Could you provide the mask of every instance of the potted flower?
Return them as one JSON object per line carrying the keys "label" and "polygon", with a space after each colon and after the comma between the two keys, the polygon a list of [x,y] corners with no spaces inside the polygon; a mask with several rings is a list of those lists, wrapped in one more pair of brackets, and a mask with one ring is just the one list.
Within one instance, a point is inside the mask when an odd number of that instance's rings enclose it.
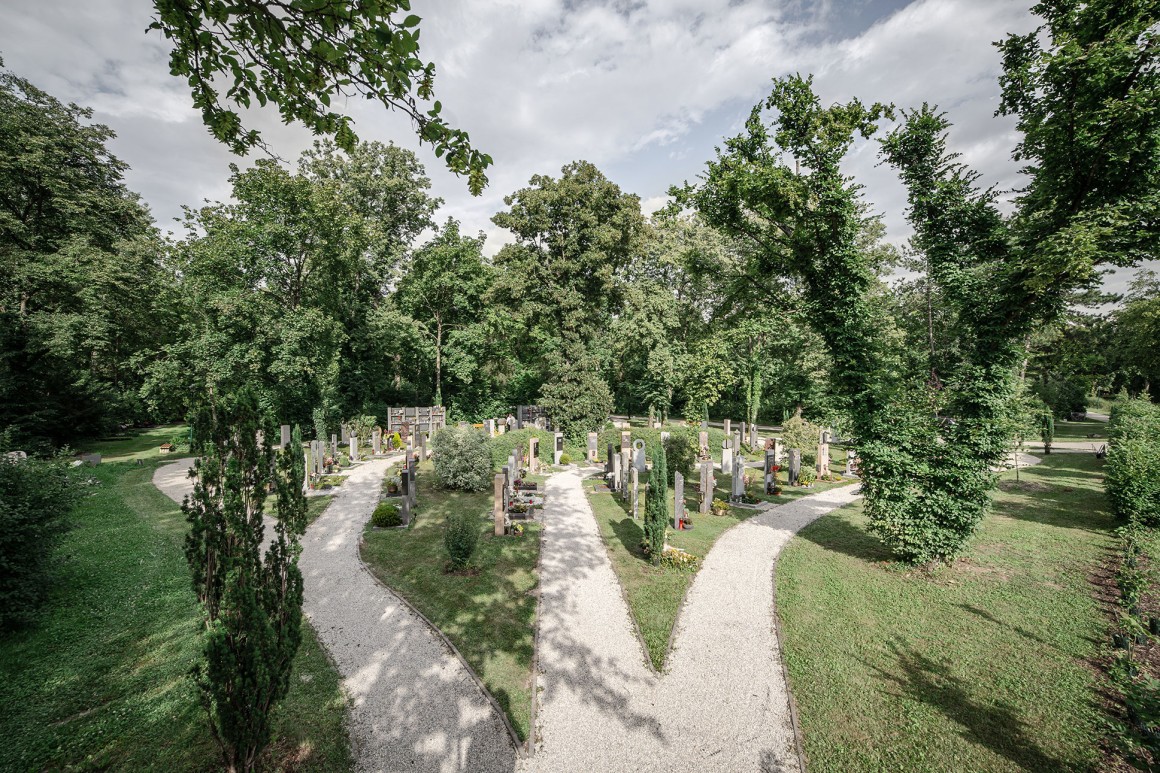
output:
{"label": "potted flower", "polygon": [[387,480],[387,490],[389,494],[395,495],[399,493],[401,481],[399,476],[393,476]]}

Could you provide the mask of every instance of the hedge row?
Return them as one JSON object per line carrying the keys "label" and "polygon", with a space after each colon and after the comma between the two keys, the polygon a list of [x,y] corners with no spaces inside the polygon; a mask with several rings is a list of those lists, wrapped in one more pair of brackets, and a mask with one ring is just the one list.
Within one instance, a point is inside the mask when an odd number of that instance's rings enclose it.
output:
{"label": "hedge row", "polygon": [[1109,443],[1105,477],[1105,486],[1114,513],[1121,521],[1149,526],[1160,526],[1160,407],[1152,403],[1146,398],[1120,399],[1113,408],[1109,425]]}

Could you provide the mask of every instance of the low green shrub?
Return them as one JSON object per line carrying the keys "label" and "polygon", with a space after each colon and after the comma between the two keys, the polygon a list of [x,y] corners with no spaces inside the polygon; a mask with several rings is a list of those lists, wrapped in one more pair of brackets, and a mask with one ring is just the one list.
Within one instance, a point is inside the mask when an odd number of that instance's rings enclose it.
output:
{"label": "low green shrub", "polygon": [[397,527],[402,524],[401,514],[397,505],[389,502],[380,502],[373,512],[371,521],[373,526],[381,528]]}
{"label": "low green shrub", "polygon": [[522,454],[527,455],[529,439],[534,436],[539,438],[539,452],[538,457],[540,461],[549,464],[553,461],[554,443],[554,433],[529,427],[509,432],[486,441],[491,454],[491,458],[494,468],[499,468],[506,464],[508,458],[514,448],[520,448]]}
{"label": "low green shrub", "polygon": [[697,439],[692,429],[672,431],[664,444],[664,448],[667,464],[668,483],[672,484],[674,480],[674,473],[679,471],[685,479],[692,479],[697,473],[697,460],[698,456]]}
{"label": "low green shrub", "polygon": [[475,551],[479,537],[479,527],[475,518],[466,513],[461,512],[448,516],[444,536],[444,541],[453,569],[462,569],[467,565]]}
{"label": "low green shrub", "polygon": [[470,427],[448,427],[437,432],[431,441],[434,471],[442,488],[470,491],[484,491],[491,485],[493,466],[492,458],[487,441],[481,432]]}
{"label": "low green shrub", "polygon": [[1150,526],[1160,525],[1160,408],[1144,398],[1122,399],[1114,405],[1109,426],[1109,439],[1105,478],[1105,486],[1114,514],[1122,521]]}
{"label": "low green shrub", "polygon": [[560,457],[560,465],[566,465],[571,464],[571,456],[566,453],[562,453]]}

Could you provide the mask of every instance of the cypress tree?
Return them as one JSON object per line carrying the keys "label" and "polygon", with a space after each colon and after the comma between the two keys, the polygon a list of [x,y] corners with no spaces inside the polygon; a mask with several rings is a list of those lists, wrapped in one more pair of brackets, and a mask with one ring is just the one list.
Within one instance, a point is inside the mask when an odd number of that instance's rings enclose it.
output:
{"label": "cypress tree", "polygon": [[645,536],[649,549],[649,555],[653,564],[659,564],[665,541],[665,533],[668,520],[667,493],[667,465],[665,452],[663,446],[659,446],[654,450],[653,465],[650,473],[645,505],[644,528]]}
{"label": "cypress tree", "polygon": [[[270,740],[272,712],[288,691],[292,662],[301,639],[302,576],[296,564],[306,523],[306,503],[303,491],[304,462],[300,429],[296,427],[290,447],[275,460],[271,445],[259,445],[255,436],[260,427],[256,399],[247,391],[235,399],[210,406],[194,424],[204,456],[195,463],[196,480],[193,494],[182,504],[191,528],[184,547],[202,611],[202,654],[193,671],[216,740],[229,771],[252,771]],[[262,516],[271,481],[277,493],[275,536],[263,559],[264,530]]]}

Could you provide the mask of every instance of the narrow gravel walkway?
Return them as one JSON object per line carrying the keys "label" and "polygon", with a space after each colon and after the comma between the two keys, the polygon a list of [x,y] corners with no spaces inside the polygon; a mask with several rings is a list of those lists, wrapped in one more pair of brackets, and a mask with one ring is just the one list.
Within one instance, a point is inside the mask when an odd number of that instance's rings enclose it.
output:
{"label": "narrow gravel walkway", "polygon": [[570,471],[548,478],[542,565],[542,599],[538,686],[542,691],[538,722],[541,745],[523,768],[530,771],[613,770],[786,771],[798,769],[785,685],[773,624],[773,563],[777,553],[796,531],[814,519],[856,498],[853,486],[832,490],[763,512],[725,533],[712,548],[689,592],[678,622],[667,674],[658,676],[649,668],[576,471]]}
{"label": "narrow gravel walkway", "polygon": [[[349,727],[357,771],[436,771],[440,773],[513,771],[517,757],[505,726],[463,664],[446,646],[440,637],[392,592],[377,582],[363,566],[358,551],[362,532],[378,499],[382,479],[391,459],[379,459],[354,468],[324,513],[306,530],[299,565],[304,577],[304,610],[343,677],[344,688],[351,700]],[[192,489],[192,482],[184,476],[189,460],[157,469],[153,483],[177,502]]]}

